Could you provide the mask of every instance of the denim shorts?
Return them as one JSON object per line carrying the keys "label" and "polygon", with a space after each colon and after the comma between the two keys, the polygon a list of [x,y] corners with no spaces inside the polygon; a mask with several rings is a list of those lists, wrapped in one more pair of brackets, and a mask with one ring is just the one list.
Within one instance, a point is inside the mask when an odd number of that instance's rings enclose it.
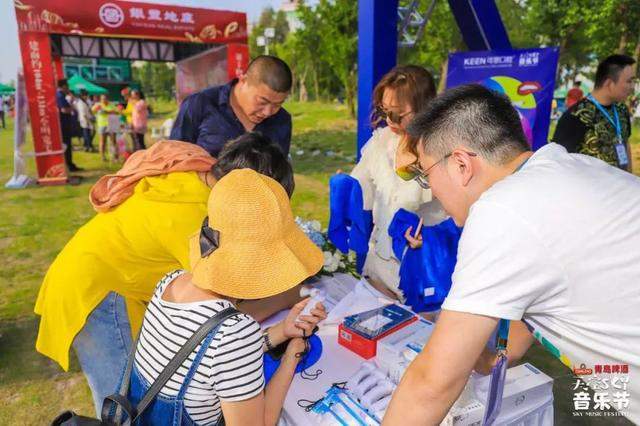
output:
{"label": "denim shorts", "polygon": [[87,319],[85,325],[75,339],[73,345],[79,360],[82,370],[86,377],[92,393],[96,413],[99,418],[104,398],[116,392],[121,378],[121,374],[125,369],[132,344],[131,328],[126,308],[125,298],[114,292],[110,292],[92,312]]}

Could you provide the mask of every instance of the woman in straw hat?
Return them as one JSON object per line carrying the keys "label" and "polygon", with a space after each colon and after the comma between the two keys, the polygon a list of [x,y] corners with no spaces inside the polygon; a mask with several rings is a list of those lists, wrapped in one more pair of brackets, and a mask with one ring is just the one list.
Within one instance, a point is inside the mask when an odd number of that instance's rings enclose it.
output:
{"label": "woman in straw hat", "polygon": [[[287,194],[279,183],[250,169],[233,170],[219,181],[212,190],[208,202],[208,217],[204,219],[200,232],[190,239],[191,272],[175,271],[161,280],[146,311],[135,355],[129,398],[132,403],[137,403],[184,343],[204,322],[241,300],[266,298],[287,291],[319,271],[323,262],[322,252],[305,235],[294,222]],[[290,383],[305,345],[301,337],[310,335],[318,321],[326,317],[324,307],[318,303],[309,316],[298,317],[308,300],[295,304],[285,320],[263,332],[257,322],[249,315],[240,313],[226,320],[207,337],[164,386],[141,420],[145,424],[173,424],[173,420],[182,419],[184,424],[215,424],[223,418],[228,425],[249,425],[276,424]],[[289,343],[278,370],[265,387],[263,371],[263,351],[290,339]],[[195,370],[192,378],[186,372]]]}
{"label": "woman in straw hat", "polygon": [[[141,326],[146,307],[153,295],[157,283],[168,271],[189,268],[189,252],[188,237],[198,230],[207,212],[207,204],[211,189],[219,179],[234,169],[250,168],[276,179],[290,195],[295,190],[292,168],[278,145],[258,133],[248,133],[227,143],[216,160],[196,144],[176,141],[160,141],[148,149],[135,152],[117,173],[101,177],[91,191],[90,200],[98,213],[77,231],[50,266],[41,286],[34,311],[41,317],[36,345],[38,351],[56,361],[65,370],[69,369],[70,347],[74,349],[93,396],[96,413],[100,413],[104,398],[116,391],[119,377],[112,373],[124,370],[132,345],[132,337],[136,336]],[[264,300],[247,300],[239,307],[259,321],[300,301],[299,288]]]}

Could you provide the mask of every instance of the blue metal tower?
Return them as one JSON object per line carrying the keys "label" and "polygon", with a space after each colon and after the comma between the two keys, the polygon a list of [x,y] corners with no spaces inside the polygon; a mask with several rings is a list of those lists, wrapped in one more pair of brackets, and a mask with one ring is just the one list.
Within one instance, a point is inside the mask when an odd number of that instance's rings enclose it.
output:
{"label": "blue metal tower", "polygon": [[[362,147],[371,136],[370,118],[373,88],[383,75],[396,65],[398,44],[411,45],[418,41],[423,32],[436,1],[432,0],[424,15],[418,11],[420,1],[412,1],[409,7],[399,7],[399,0],[359,0],[358,33],[359,31],[358,46],[358,160]],[[505,28],[494,0],[448,0],[452,12],[465,42],[470,50],[495,50],[510,49],[511,45]],[[400,27],[401,35],[398,34],[398,17],[400,17]],[[407,34],[413,29],[415,33]]]}

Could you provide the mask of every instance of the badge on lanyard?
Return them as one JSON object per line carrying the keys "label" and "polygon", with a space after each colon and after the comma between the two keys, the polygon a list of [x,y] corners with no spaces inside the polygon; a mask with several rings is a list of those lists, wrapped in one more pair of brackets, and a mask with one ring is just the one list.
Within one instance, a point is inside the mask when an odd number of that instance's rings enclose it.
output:
{"label": "badge on lanyard", "polygon": [[625,167],[629,164],[626,146],[625,146],[620,137],[616,140],[618,141],[615,146],[618,163],[620,166]]}
{"label": "badge on lanyard", "polygon": [[590,94],[588,98],[608,120],[614,128],[616,133],[616,142],[615,147],[618,164],[620,167],[624,167],[628,166],[629,162],[627,150],[623,140],[619,117],[615,103],[612,107],[615,119],[615,121],[602,105]]}

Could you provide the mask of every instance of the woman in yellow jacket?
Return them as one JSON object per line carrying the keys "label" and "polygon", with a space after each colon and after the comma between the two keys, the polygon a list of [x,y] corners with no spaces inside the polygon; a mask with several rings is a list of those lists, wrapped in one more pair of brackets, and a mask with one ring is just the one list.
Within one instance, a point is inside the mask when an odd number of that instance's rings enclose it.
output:
{"label": "woman in yellow jacket", "polygon": [[[291,167],[278,146],[259,134],[247,133],[226,145],[210,172],[174,172],[141,178],[128,198],[107,212],[98,214],[77,231],[50,266],[39,293],[34,312],[42,316],[35,349],[59,363],[64,370],[69,370],[69,346],[73,345],[92,392],[97,414],[101,410],[103,399],[115,391],[131,347],[132,337],[140,328],[146,305],[152,296],[155,285],[166,271],[189,267],[188,237],[198,231],[207,212],[207,202],[211,188],[216,181],[233,169],[251,168],[280,182],[291,197],[294,185]],[[268,304],[249,302],[239,307],[260,319],[299,300],[299,296],[291,292]]]}

